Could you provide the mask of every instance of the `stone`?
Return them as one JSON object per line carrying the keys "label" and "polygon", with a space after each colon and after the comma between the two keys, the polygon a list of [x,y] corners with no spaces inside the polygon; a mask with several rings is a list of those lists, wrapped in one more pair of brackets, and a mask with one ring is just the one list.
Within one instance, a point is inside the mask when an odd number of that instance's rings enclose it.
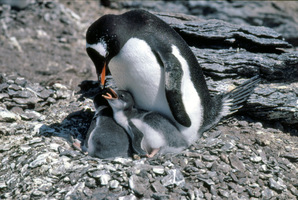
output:
{"label": "stone", "polygon": [[153,182],[151,186],[152,186],[154,192],[161,194],[164,194],[167,190],[164,185],[161,184],[160,181],[156,181],[154,182]]}
{"label": "stone", "polygon": [[159,174],[160,175],[164,174],[165,170],[163,167],[153,167],[152,170],[155,174]]}
{"label": "stone", "polygon": [[24,77],[17,77],[14,82],[16,82],[14,83],[20,86],[23,87],[26,85],[27,81]]}
{"label": "stone", "polygon": [[282,179],[278,178],[278,180],[276,181],[272,178],[270,178],[269,181],[269,186],[270,188],[275,190],[279,192],[284,191],[282,190],[286,189],[286,185],[283,183]]}
{"label": "stone", "polygon": [[115,180],[111,180],[109,183],[109,187],[113,189],[117,189],[118,188],[120,183],[118,182],[120,181]]}
{"label": "stone", "polygon": [[121,196],[117,199],[122,200],[137,200],[137,197],[136,196],[131,194],[132,195],[123,196]]}
{"label": "stone", "polygon": [[162,185],[167,186],[165,187],[174,185],[182,187],[185,183],[185,180],[183,175],[180,170],[176,169],[172,169],[168,171],[167,172],[168,175],[164,177],[161,181]]}
{"label": "stone", "polygon": [[36,157],[33,161],[29,163],[29,167],[31,168],[35,168],[46,164],[51,160],[51,157],[55,155],[55,154],[48,152],[41,154]]}
{"label": "stone", "polygon": [[231,165],[236,169],[243,172],[244,170],[245,172],[245,166],[235,155],[231,154],[229,158]]}
{"label": "stone", "polygon": [[0,122],[13,122],[19,120],[20,118],[19,116],[7,110],[3,109],[0,108]]}
{"label": "stone", "polygon": [[217,160],[219,158],[217,156],[207,155],[203,155],[202,158],[202,160],[210,162]]}
{"label": "stone", "polygon": [[21,114],[21,118],[24,120],[36,120],[41,121],[46,117],[37,112],[33,110],[25,110],[25,112]]}
{"label": "stone", "polygon": [[39,93],[37,93],[38,97],[45,99],[49,98],[50,96],[54,94],[54,91],[45,89],[43,90]]}
{"label": "stone", "polygon": [[85,185],[90,188],[96,188],[97,186],[96,182],[94,178],[86,178]]}
{"label": "stone", "polygon": [[260,156],[252,155],[254,156],[250,157],[250,160],[253,162],[257,163],[261,161],[262,161],[262,157]]}
{"label": "stone", "polygon": [[134,191],[134,193],[138,196],[143,196],[146,192],[147,188],[146,185],[147,181],[141,177],[136,175],[132,175],[129,179],[129,186],[132,191]]}
{"label": "stone", "polygon": [[100,184],[103,186],[108,185],[109,181],[111,180],[111,176],[108,174],[104,174],[100,176],[99,181],[100,179]]}
{"label": "stone", "polygon": [[8,88],[9,89],[16,91],[20,91],[22,88],[19,86],[15,84],[10,84]]}
{"label": "stone", "polygon": [[262,199],[264,199],[268,200],[275,196],[276,194],[276,193],[268,188],[265,188],[262,192]]}
{"label": "stone", "polygon": [[3,181],[1,181],[0,184],[0,189],[5,189],[7,186],[5,182]]}
{"label": "stone", "polygon": [[6,93],[0,93],[0,102],[2,99],[9,98],[9,95]]}
{"label": "stone", "polygon": [[168,200],[172,198],[170,197],[172,196],[161,193],[154,193],[152,196],[153,199],[158,200]]}

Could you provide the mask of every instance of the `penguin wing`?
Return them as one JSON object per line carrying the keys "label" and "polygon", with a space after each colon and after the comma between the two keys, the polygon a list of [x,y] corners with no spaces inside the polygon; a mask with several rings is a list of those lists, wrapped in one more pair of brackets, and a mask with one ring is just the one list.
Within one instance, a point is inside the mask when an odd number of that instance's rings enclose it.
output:
{"label": "penguin wing", "polygon": [[130,138],[131,144],[132,147],[134,152],[140,155],[146,155],[147,153],[141,148],[141,144],[144,136],[142,132],[130,121],[129,120],[129,125],[127,131],[127,133]]}
{"label": "penguin wing", "polygon": [[163,53],[159,51],[155,51],[155,55],[156,55],[158,61],[164,66],[165,81],[165,92],[168,103],[169,106],[174,117],[177,122],[184,126],[189,127],[191,126],[191,121],[185,109],[182,98],[181,87],[183,72],[181,64],[179,61],[173,54],[169,53]]}
{"label": "penguin wing", "polygon": [[88,148],[88,144],[89,138],[91,134],[96,127],[96,122],[97,118],[96,120],[96,115],[95,115],[92,120],[86,135],[86,138],[84,140],[84,145],[87,149]]}

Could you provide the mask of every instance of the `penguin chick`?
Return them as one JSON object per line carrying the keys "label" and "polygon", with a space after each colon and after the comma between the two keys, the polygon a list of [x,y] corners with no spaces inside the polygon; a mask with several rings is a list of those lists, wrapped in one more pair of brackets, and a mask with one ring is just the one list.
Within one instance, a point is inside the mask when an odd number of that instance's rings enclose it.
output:
{"label": "penguin chick", "polygon": [[96,110],[95,114],[93,118],[90,126],[87,133],[86,139],[84,140],[84,144],[82,148],[83,151],[87,151],[89,155],[100,158],[123,157],[131,157],[129,139],[124,129],[115,122],[113,118],[113,112],[111,108],[107,102],[102,96],[102,94],[97,94],[94,99],[94,103]]}
{"label": "penguin chick", "polygon": [[103,95],[108,101],[113,111],[113,115],[116,122],[125,129],[130,136],[135,146],[139,146],[146,152],[146,156],[150,158],[159,152],[160,153],[177,153],[188,147],[188,144],[181,133],[178,130],[170,121],[161,115],[156,112],[146,111],[134,108],[134,100],[132,96],[129,92],[120,90],[116,92],[111,90],[112,94],[108,93],[105,95]]}

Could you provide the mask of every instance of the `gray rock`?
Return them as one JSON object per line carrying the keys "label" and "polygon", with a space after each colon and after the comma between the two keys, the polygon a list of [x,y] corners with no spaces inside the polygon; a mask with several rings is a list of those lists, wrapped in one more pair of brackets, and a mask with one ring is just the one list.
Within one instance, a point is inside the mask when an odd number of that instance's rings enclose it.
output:
{"label": "gray rock", "polygon": [[203,155],[202,158],[204,161],[205,161],[211,162],[216,160],[219,158],[217,156],[207,155]]}
{"label": "gray rock", "polygon": [[25,120],[37,120],[42,121],[45,117],[43,116],[39,113],[33,110],[26,110],[25,112],[21,114],[21,118]]}
{"label": "gray rock", "polygon": [[261,161],[262,161],[262,157],[260,156],[252,155],[254,156],[250,157],[250,160],[253,162],[257,163]]}
{"label": "gray rock", "polygon": [[151,185],[154,191],[155,192],[160,194],[164,194],[167,190],[164,185],[161,184],[160,181],[155,181],[155,182],[151,184],[153,185]]}
{"label": "gray rock", "polygon": [[129,179],[129,186],[132,191],[138,196],[143,196],[146,192],[148,188],[147,187],[148,181],[139,176],[135,175],[132,175]]}
{"label": "gray rock", "polygon": [[132,195],[123,196],[121,196],[117,199],[122,200],[137,200],[137,197],[131,194]]}
{"label": "gray rock", "polygon": [[86,186],[90,188],[96,188],[97,186],[95,179],[91,178],[86,178],[85,183]]}
{"label": "gray rock", "polygon": [[230,162],[232,166],[233,167],[238,170],[244,172],[245,170],[245,165],[238,159],[239,158],[234,155],[232,153],[229,157]]}
{"label": "gray rock", "polygon": [[29,167],[31,168],[35,168],[45,164],[47,163],[47,158],[49,155],[49,153],[45,153],[43,154],[42,154],[36,157],[34,161],[33,159],[33,161],[29,163]]}
{"label": "gray rock", "polygon": [[172,198],[170,197],[172,196],[161,193],[154,193],[152,196],[153,199],[158,200],[168,200]]}
{"label": "gray rock", "polygon": [[164,174],[165,170],[163,167],[153,167],[152,170],[155,174],[159,174],[160,175]]}
{"label": "gray rock", "polygon": [[262,199],[267,199],[265,200],[269,199],[268,200],[270,199],[276,195],[276,193],[268,188],[265,188],[262,192]]}
{"label": "gray rock", "polygon": [[27,82],[27,80],[25,78],[21,77],[17,77],[14,82],[16,82],[14,83],[22,87],[26,87],[25,86]]}
{"label": "gray rock", "polygon": [[45,89],[41,91],[42,92],[37,93],[37,96],[41,98],[46,99],[48,98],[54,94],[54,91],[53,90]]}
{"label": "gray rock", "polygon": [[283,183],[282,179],[278,178],[278,180],[276,181],[272,178],[269,179],[269,184],[270,188],[275,190],[279,192],[283,191],[286,187],[287,186]]}
{"label": "gray rock", "polygon": [[0,93],[0,101],[3,99],[8,98],[10,96],[6,93]]}
{"label": "gray rock", "polygon": [[120,183],[118,182],[120,181],[115,180],[111,180],[109,183],[109,187],[113,189],[117,189],[118,188]]}
{"label": "gray rock", "polygon": [[42,100],[36,97],[31,97],[29,98],[14,98],[12,99],[15,103],[23,105],[34,105],[38,102]]}
{"label": "gray rock", "polygon": [[0,122],[13,122],[18,120],[19,119],[21,118],[17,115],[7,110],[3,109],[0,108]]}
{"label": "gray rock", "polygon": [[111,176],[108,174],[104,174],[100,176],[99,181],[100,179],[100,184],[103,186],[108,185],[109,181],[111,180]]}
{"label": "gray rock", "polygon": [[180,170],[176,169],[172,169],[168,171],[167,170],[168,175],[164,177],[161,181],[162,185],[167,186],[165,187],[175,185],[182,187],[185,183],[185,180],[183,175]]}

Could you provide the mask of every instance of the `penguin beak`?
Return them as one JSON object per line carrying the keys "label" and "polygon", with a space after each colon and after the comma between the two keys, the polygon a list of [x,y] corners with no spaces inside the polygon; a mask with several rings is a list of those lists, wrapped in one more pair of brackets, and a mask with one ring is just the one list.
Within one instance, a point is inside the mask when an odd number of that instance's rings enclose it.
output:
{"label": "penguin beak", "polygon": [[[105,88],[105,83],[106,69],[106,62],[105,60],[104,65],[101,73],[101,77],[100,81],[102,88]],[[99,75],[98,78],[99,80]]]}
{"label": "penguin beak", "polygon": [[107,89],[110,90],[101,96],[108,100],[118,99],[118,95],[117,94],[113,89],[109,88]]}
{"label": "penguin beak", "polygon": [[86,50],[89,57],[90,57],[94,64],[96,69],[97,77],[98,81],[102,87],[103,88],[105,88],[105,78],[107,69],[107,65],[108,61],[107,61],[106,57],[101,56],[96,50],[90,47],[87,47]]}

